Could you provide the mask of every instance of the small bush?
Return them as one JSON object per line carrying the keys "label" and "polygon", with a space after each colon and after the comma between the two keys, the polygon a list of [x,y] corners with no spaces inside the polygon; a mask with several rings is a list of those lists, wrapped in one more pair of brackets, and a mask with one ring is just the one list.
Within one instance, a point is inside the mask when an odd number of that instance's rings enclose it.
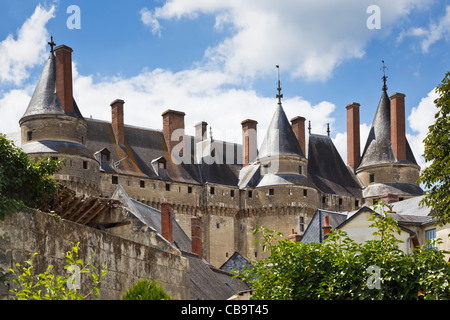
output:
{"label": "small bush", "polygon": [[164,289],[159,283],[154,280],[150,281],[149,279],[142,279],[136,283],[122,296],[122,300],[171,300],[171,297],[166,293]]}

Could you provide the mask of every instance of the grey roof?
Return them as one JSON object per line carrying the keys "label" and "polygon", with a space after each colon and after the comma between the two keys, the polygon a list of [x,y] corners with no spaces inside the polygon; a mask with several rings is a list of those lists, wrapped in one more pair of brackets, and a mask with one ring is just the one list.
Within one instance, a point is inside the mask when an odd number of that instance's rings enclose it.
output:
{"label": "grey roof", "polygon": [[310,134],[309,138],[308,155],[308,176],[318,189],[324,193],[351,196],[358,198],[362,198],[361,189],[362,189],[354,174],[348,168],[344,163],[339,153],[335,147],[330,137],[316,134]]}
{"label": "grey roof", "polygon": [[420,216],[426,216],[430,215],[431,211],[429,207],[419,204],[424,198],[423,194],[422,196],[419,196],[396,202],[391,204],[392,208],[392,211],[403,216],[409,215]]}
{"label": "grey roof", "polygon": [[56,114],[63,115],[65,113],[56,93],[55,61],[55,57],[52,52],[48,58],[35,89],[29,104],[22,118],[22,119],[28,116],[48,114]]}
{"label": "grey roof", "polygon": [[234,252],[232,256],[228,258],[228,260],[221,265],[220,269],[231,273],[233,270],[242,271],[248,264],[249,266],[249,262],[247,259],[237,252]]}
{"label": "grey roof", "polygon": [[309,187],[314,188],[314,185],[309,181],[307,177],[299,174],[267,174],[263,175],[261,179],[257,185],[257,187],[261,187],[279,185],[295,185]]}
{"label": "grey roof", "polygon": [[324,224],[324,217],[329,215],[329,225],[334,229],[336,228],[343,222],[347,219],[347,214],[324,210],[318,209],[315,213],[313,217],[303,235],[301,241],[303,243],[310,243],[314,242],[316,243],[320,243],[324,241],[324,236],[322,228]]}
{"label": "grey roof", "polygon": [[71,142],[50,140],[42,140],[40,141],[34,141],[26,143],[21,147],[24,152],[28,154],[43,153],[54,153],[70,155],[76,155],[88,158],[94,158],[93,154],[84,146],[80,144]]}
{"label": "grey roof", "polygon": [[385,194],[392,194],[402,196],[412,196],[410,195],[418,196],[422,195],[423,191],[419,185],[408,183],[375,183],[371,184],[364,188],[363,192],[363,197],[365,198],[377,196]]}
{"label": "grey roof", "polygon": [[[397,162],[397,160],[391,144],[390,127],[390,100],[385,90],[383,90],[374,119],[371,126],[364,150],[359,162],[358,167],[362,167],[385,163],[392,163]],[[406,160],[402,160],[402,162],[416,164],[417,166],[417,163],[407,140],[406,141]]]}
{"label": "grey roof", "polygon": [[281,104],[278,104],[264,139],[259,152],[258,157],[260,159],[271,156],[289,155],[298,156],[304,156],[298,141],[286,116]]}
{"label": "grey roof", "polygon": [[[237,291],[248,290],[248,286],[239,279],[233,279],[232,275],[225,271],[219,270],[211,265],[204,259],[200,259],[198,255],[191,253],[191,241],[173,216],[173,236],[174,246],[178,248],[181,252],[182,256],[189,260],[190,292],[190,300],[224,300],[230,297]],[[123,188],[119,185],[114,193],[113,198],[121,201],[137,219],[150,228],[161,234],[161,212],[158,210],[130,198]]]}

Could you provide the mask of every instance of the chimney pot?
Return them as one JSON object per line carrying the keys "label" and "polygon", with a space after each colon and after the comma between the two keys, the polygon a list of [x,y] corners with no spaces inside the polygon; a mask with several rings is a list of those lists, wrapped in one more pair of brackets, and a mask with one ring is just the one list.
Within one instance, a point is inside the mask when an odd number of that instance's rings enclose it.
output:
{"label": "chimney pot", "polygon": [[119,145],[125,145],[124,130],[124,101],[119,99],[117,99],[110,103],[112,114],[112,125],[113,129],[116,139],[116,143]]}
{"label": "chimney pot", "polygon": [[297,234],[294,230],[295,229],[291,229],[291,234],[286,238],[289,240],[293,242],[300,242],[302,238],[302,235]]}
{"label": "chimney pot", "polygon": [[56,92],[59,99],[63,108],[66,113],[73,113],[74,111],[73,99],[72,66],[72,54],[73,50],[69,47],[64,45],[61,45],[54,48],[56,60],[55,58],[56,82]]}
{"label": "chimney pot", "polygon": [[243,139],[243,166],[246,166],[256,158],[257,154],[257,127],[258,121],[247,119],[241,122],[242,127]]}
{"label": "chimney pot", "polygon": [[331,232],[331,226],[329,224],[329,216],[324,216],[324,223],[323,230],[323,234],[326,235]]}
{"label": "chimney pot", "polygon": [[307,156],[306,155],[306,153],[305,146],[306,146],[305,141],[305,118],[303,117],[298,116],[291,119],[291,126],[299,142],[303,155]]}
{"label": "chimney pot", "polygon": [[161,232],[163,237],[172,244],[173,244],[173,215],[172,206],[166,201],[164,201],[161,205]]}
{"label": "chimney pot", "polygon": [[355,171],[360,159],[360,121],[359,110],[360,104],[355,102],[346,105],[347,113],[347,164],[354,169]]}
{"label": "chimney pot", "polygon": [[397,161],[404,160],[406,159],[406,146],[405,123],[405,95],[401,93],[394,93],[390,96],[391,102],[390,101],[391,111],[390,110],[391,117],[391,142]]}

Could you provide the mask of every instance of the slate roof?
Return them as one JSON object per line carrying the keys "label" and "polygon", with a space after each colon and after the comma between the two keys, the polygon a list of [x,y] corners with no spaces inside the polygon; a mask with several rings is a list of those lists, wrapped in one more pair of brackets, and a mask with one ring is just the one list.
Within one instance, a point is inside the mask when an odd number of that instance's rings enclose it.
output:
{"label": "slate roof", "polygon": [[[360,159],[358,166],[358,168],[373,165],[385,163],[392,163],[397,162],[397,160],[391,144],[390,129],[390,100],[385,89],[383,90],[374,119],[371,126],[364,150]],[[406,141],[406,160],[402,160],[402,162],[416,164],[417,166],[417,163],[407,140]]]}
{"label": "slate roof", "polygon": [[342,213],[334,212],[320,209],[317,210],[308,226],[303,235],[301,241],[303,243],[310,243],[314,242],[316,243],[320,243],[324,241],[324,236],[322,228],[324,224],[324,217],[329,215],[329,225],[334,229],[336,228],[343,222],[347,219],[347,213]]}
{"label": "slate roof", "polygon": [[265,137],[259,151],[258,158],[261,159],[265,157],[285,155],[304,156],[298,141],[293,131],[290,123],[280,103],[278,104],[275,111]]}
{"label": "slate roof", "polygon": [[358,198],[362,197],[361,189],[362,189],[357,179],[344,163],[340,155],[329,136],[310,134],[309,136],[308,151],[308,177],[315,185],[318,189],[324,193],[351,196]]}
{"label": "slate roof", "polygon": [[[247,285],[238,279],[232,279],[232,275],[224,270],[220,270],[214,267],[204,259],[200,259],[196,254],[191,253],[191,241],[173,216],[173,236],[174,246],[180,250],[183,257],[189,259],[190,273],[190,300],[223,300],[227,299],[237,292],[249,289]],[[162,235],[161,224],[161,212],[156,209],[139,202],[129,197],[123,188],[119,184],[113,196],[113,198],[121,201],[125,207],[127,207],[133,215],[145,225],[154,230],[159,234]]]}

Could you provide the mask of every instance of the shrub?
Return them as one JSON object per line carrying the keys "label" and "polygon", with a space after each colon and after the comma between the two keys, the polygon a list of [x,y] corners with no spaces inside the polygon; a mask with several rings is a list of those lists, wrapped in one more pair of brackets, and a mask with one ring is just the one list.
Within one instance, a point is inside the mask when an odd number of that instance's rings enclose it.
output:
{"label": "shrub", "polygon": [[122,300],[171,300],[171,297],[166,293],[164,289],[159,283],[154,280],[145,279],[141,279],[136,283],[122,296]]}

